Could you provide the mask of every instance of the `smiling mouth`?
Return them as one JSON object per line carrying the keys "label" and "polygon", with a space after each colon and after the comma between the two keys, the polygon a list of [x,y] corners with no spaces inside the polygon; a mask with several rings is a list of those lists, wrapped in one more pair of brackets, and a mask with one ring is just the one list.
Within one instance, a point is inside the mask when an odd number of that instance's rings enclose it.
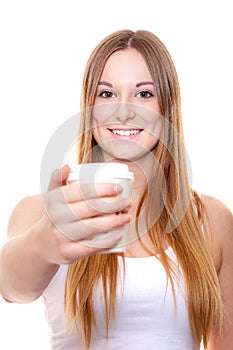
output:
{"label": "smiling mouth", "polygon": [[144,130],[142,129],[129,129],[125,130],[121,129],[109,129],[113,134],[121,136],[130,136],[139,134],[139,133]]}

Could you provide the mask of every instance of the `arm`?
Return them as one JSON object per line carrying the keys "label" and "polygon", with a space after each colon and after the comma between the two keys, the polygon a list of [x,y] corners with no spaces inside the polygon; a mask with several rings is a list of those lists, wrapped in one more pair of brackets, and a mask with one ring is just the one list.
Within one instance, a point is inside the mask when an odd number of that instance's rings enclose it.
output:
{"label": "arm", "polygon": [[[115,230],[129,221],[129,216],[125,213],[118,215],[114,214],[126,207],[125,200],[119,197],[114,184],[99,184],[99,197],[93,197],[87,186],[86,198],[94,203],[96,208],[87,204],[83,198],[77,183],[67,186],[63,184],[68,174],[63,168],[62,178],[60,172],[56,172],[52,175],[49,191],[45,194],[43,203],[41,195],[26,198],[17,205],[10,218],[8,233],[8,240],[0,251],[0,292],[7,301],[23,303],[33,301],[42,294],[61,264],[69,264],[82,257],[97,253],[113,246],[121,239],[121,234]],[[114,234],[102,239],[99,247],[90,244],[92,236],[113,230]]]}
{"label": "arm", "polygon": [[42,293],[58,269],[60,265],[48,263],[41,252],[43,245],[39,242],[41,233],[47,232],[46,221],[40,195],[26,198],[19,203],[13,212],[10,219],[8,227],[8,240],[1,249],[0,254],[0,290],[2,295],[7,301],[16,302],[29,302],[35,300]]}
{"label": "arm", "polygon": [[207,350],[228,350],[233,348],[233,216],[229,209],[221,202],[211,197],[204,196],[203,201],[208,213],[210,228],[213,237],[211,243],[212,245],[213,257],[218,274],[219,281],[221,289],[224,306],[224,320],[222,336],[218,336],[216,331],[213,330],[208,346]]}

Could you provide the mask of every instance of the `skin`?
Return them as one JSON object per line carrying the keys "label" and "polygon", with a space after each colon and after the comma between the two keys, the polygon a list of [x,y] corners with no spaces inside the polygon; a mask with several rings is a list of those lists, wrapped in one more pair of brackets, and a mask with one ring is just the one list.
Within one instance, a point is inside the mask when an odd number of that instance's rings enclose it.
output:
{"label": "skin", "polygon": [[202,200],[207,211],[208,219],[205,219],[207,227],[209,227],[209,231],[207,233],[210,238],[211,233],[213,238],[209,239],[213,260],[214,261],[220,284],[227,319],[224,320],[223,332],[221,338],[218,337],[214,331],[213,332],[208,346],[208,350],[224,350],[231,349],[233,345],[233,340],[232,336],[233,332],[233,300],[232,296],[233,288],[233,278],[232,274],[233,264],[233,217],[231,211],[220,201],[210,196],[202,195]]}
{"label": "skin", "polygon": [[[118,51],[111,55],[106,64],[100,80],[95,101],[95,106],[93,114],[93,134],[96,140],[103,150],[106,159],[113,158],[123,160],[129,163],[129,161],[139,162],[144,165],[148,162],[148,151],[152,150],[158,142],[161,131],[161,120],[159,107],[152,78],[146,65],[140,54],[134,49]],[[135,130],[136,134],[126,135],[131,130]],[[120,130],[127,133],[119,136]],[[114,131],[119,133],[114,134]]]}
{"label": "skin", "polygon": [[[151,77],[145,63],[139,53],[131,49],[115,53],[109,58],[102,75],[95,102],[93,125],[93,135],[102,148],[106,160],[112,159],[127,163],[135,175],[132,199],[130,204],[118,196],[121,188],[111,184],[98,184],[97,190],[99,197],[93,194],[87,184],[85,189],[86,199],[94,200],[99,211],[87,206],[77,183],[66,186],[66,179],[70,170],[68,166],[54,172],[51,176],[50,186],[43,200],[46,205],[46,211],[40,195],[25,198],[16,207],[11,216],[9,223],[8,235],[9,239],[0,251],[0,291],[3,297],[8,301],[21,303],[30,302],[38,298],[49,283],[61,264],[70,264],[79,258],[97,253],[105,249],[113,247],[121,238],[121,234],[117,229],[123,225],[129,225],[131,219],[135,213],[135,207],[150,170],[150,152],[157,144],[160,133],[159,109]],[[209,220],[205,219],[207,227],[207,237],[220,283],[224,302],[230,323],[224,322],[223,336],[218,340],[214,330],[207,350],[228,350],[232,348],[233,320],[233,276],[232,272],[233,264],[233,219],[232,214],[226,206],[215,198],[203,195],[202,198]],[[147,255],[139,243],[132,239],[127,246],[125,256],[140,257]],[[90,240],[96,234],[107,232],[112,231],[112,236],[108,236],[102,242],[102,247],[93,247]],[[132,137],[115,134],[108,129],[114,130],[144,129]],[[124,150],[126,145],[134,144],[131,148],[127,159]],[[108,104],[115,113],[107,114]],[[118,142],[119,147],[111,147],[114,140]],[[141,113],[142,109],[147,111],[143,120]],[[129,226],[130,234],[134,236],[133,228]],[[146,233],[142,239],[148,244]],[[103,197],[108,204],[103,207]],[[151,113],[156,117],[150,120]],[[71,234],[67,238],[66,231]],[[83,221],[87,224],[84,228]]]}

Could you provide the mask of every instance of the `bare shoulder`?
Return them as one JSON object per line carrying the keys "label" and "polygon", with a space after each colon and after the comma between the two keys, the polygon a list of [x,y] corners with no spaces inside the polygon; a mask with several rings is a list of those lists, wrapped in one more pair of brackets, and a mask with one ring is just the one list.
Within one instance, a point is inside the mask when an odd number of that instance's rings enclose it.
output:
{"label": "bare shoulder", "polygon": [[203,204],[206,210],[210,223],[213,233],[217,234],[221,240],[221,237],[227,238],[227,236],[232,239],[233,231],[232,233],[233,223],[233,215],[231,211],[224,203],[217,199],[213,197],[206,195],[202,195],[201,198]]}
{"label": "bare shoulder", "polygon": [[30,196],[26,197],[19,202],[14,209],[10,217],[8,225],[8,239],[13,237],[23,233],[37,221],[41,218],[44,212],[42,200],[41,199],[41,195]]}
{"label": "bare shoulder", "polygon": [[229,255],[233,256],[232,252],[233,250],[233,215],[231,211],[224,203],[217,199],[213,197],[206,195],[202,195],[201,198],[206,214],[206,217],[204,217],[205,225],[209,230],[214,250],[219,259],[229,259]]}

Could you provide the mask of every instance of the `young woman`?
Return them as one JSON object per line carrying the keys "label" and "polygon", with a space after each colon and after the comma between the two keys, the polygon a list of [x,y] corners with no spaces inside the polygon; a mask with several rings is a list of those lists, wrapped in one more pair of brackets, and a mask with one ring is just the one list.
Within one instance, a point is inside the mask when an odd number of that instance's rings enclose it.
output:
{"label": "young woman", "polygon": [[[233,273],[233,221],[231,212],[218,200],[204,195],[200,196],[190,187],[187,171],[186,157],[183,143],[179,85],[173,62],[166,48],[156,36],[149,32],[123,30],[111,34],[96,47],[88,61],[84,77],[81,104],[81,122],[78,141],[77,163],[103,161],[125,163],[134,174],[132,198],[130,202],[120,197],[121,187],[110,184],[97,184],[94,192],[89,183],[81,186],[76,182],[65,185],[70,170],[67,165],[52,174],[49,188],[42,201],[40,195],[23,199],[14,210],[9,223],[9,239],[2,248],[0,259],[0,286],[3,297],[10,302],[30,302],[41,296],[44,300],[49,324],[51,328],[51,349],[89,349],[94,350],[111,349],[170,349],[199,349],[201,341],[208,350],[228,350],[233,348]],[[128,239],[125,254],[107,253],[106,249],[114,247],[122,237],[120,229],[123,225],[128,227]],[[93,246],[93,238],[107,232],[111,234],[101,239],[101,247]]]}

